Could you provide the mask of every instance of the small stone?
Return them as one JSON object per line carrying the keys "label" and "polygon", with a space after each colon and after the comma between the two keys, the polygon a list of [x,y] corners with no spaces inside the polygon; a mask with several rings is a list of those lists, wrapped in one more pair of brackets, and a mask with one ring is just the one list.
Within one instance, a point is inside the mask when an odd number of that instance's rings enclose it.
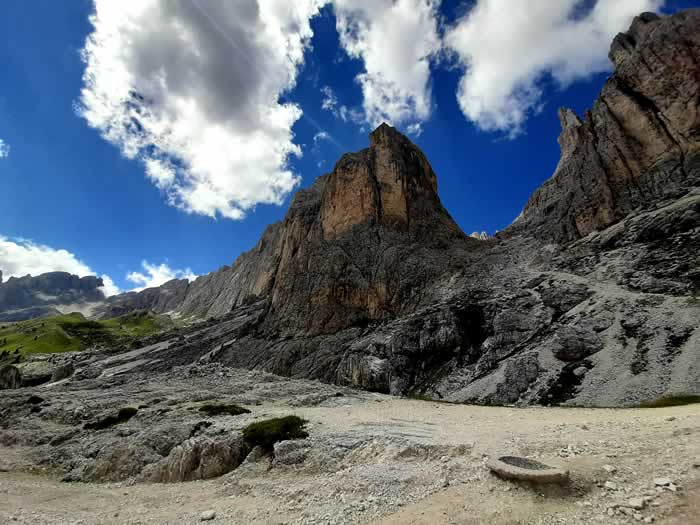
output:
{"label": "small stone", "polygon": [[617,470],[616,467],[612,466],[612,465],[607,464],[603,466],[603,468],[606,472],[610,474],[613,474],[618,471]]}
{"label": "small stone", "polygon": [[643,521],[644,521],[644,523],[650,524],[654,522],[654,517],[652,516],[647,516],[649,517],[645,517]]}
{"label": "small stone", "polygon": [[641,514],[637,513],[636,512],[633,516],[636,521],[642,521],[643,517]]}
{"label": "small stone", "polygon": [[670,485],[673,483],[671,479],[666,477],[660,477],[654,479],[654,484],[661,487]]}
{"label": "small stone", "polygon": [[646,503],[643,498],[633,498],[628,501],[628,506],[636,510],[641,510],[645,508],[646,504]]}
{"label": "small stone", "polygon": [[441,480],[440,481],[440,486],[444,488],[449,487],[450,484],[448,479],[443,479]]}
{"label": "small stone", "polygon": [[614,491],[618,489],[617,484],[613,482],[609,481],[606,481],[604,485],[604,486],[607,490]]}
{"label": "small stone", "polygon": [[670,421],[675,421],[676,419],[676,417],[672,416],[665,418],[665,421],[672,422]]}
{"label": "small stone", "polygon": [[585,375],[588,371],[589,370],[585,367],[581,366],[574,369],[573,372],[574,376],[579,377],[581,377]]}
{"label": "small stone", "polygon": [[677,492],[678,488],[675,484],[672,483],[666,487],[669,490],[673,492]]}
{"label": "small stone", "polygon": [[200,521],[209,521],[214,520],[216,516],[216,512],[212,510],[208,510],[203,512],[202,512],[199,517]]}

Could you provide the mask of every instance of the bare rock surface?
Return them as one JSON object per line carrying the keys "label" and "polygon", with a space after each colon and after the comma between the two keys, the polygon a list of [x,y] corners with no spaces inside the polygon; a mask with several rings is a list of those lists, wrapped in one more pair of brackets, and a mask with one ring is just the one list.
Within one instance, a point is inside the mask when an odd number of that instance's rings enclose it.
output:
{"label": "bare rock surface", "polygon": [[[700,490],[699,447],[700,420],[696,406],[655,409],[592,409],[480,407],[410,400],[302,380],[290,380],[262,372],[227,368],[217,364],[182,366],[160,374],[134,374],[127,382],[115,377],[6,391],[0,399],[0,523],[46,524],[196,523],[205,512],[216,514],[214,522],[231,524],[268,523],[514,523],[629,523],[635,514],[662,523],[689,523]],[[529,457],[572,473],[569,486],[534,486],[496,479],[489,471],[489,461],[504,454]],[[277,442],[271,455],[258,449],[244,451],[240,443],[241,429],[251,422],[293,414],[306,419],[307,439]],[[85,426],[128,405],[139,410],[130,420],[97,430]],[[208,416],[199,408],[211,402],[236,404],[252,411],[238,416]],[[103,483],[69,483],[65,481],[99,481]]]}

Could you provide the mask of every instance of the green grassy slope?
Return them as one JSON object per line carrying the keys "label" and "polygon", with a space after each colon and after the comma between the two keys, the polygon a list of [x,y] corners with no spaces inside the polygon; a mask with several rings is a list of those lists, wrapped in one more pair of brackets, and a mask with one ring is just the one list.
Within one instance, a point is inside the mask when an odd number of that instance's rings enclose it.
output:
{"label": "green grassy slope", "polygon": [[0,352],[14,353],[18,348],[20,354],[78,351],[91,346],[104,346],[127,343],[136,338],[151,335],[173,326],[172,321],[167,317],[144,312],[137,312],[112,319],[101,321],[86,320],[83,315],[76,313],[14,323],[0,323]]}

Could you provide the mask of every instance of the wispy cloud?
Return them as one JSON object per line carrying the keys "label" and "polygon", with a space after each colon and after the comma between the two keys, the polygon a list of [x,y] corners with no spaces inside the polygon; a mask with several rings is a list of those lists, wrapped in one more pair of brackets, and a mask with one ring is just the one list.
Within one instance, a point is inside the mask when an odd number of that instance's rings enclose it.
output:
{"label": "wispy cloud", "polygon": [[10,147],[9,145],[5,143],[3,139],[0,139],[0,159],[8,157],[10,152]]}
{"label": "wispy cloud", "polygon": [[333,89],[329,86],[325,86],[321,88],[322,97],[321,102],[321,108],[326,111],[330,112],[337,118],[345,122],[351,122],[360,125],[364,124],[367,121],[364,113],[361,109],[353,108],[349,108],[345,105],[340,103]]}
{"label": "wispy cloud", "polygon": [[325,131],[319,131],[314,135],[313,140],[314,144],[317,145],[321,141],[327,140],[325,141],[327,141],[331,139],[331,137],[329,133]]}

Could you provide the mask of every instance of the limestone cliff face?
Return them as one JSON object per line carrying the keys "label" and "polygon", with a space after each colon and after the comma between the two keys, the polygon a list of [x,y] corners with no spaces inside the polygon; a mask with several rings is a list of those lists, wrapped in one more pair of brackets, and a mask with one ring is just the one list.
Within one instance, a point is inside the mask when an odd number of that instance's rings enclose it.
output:
{"label": "limestone cliff face", "polygon": [[459,253],[476,241],[465,236],[443,207],[438,196],[436,176],[424,154],[404,136],[384,123],[370,135],[370,147],[359,152],[344,155],[330,173],[316,180],[312,186],[296,194],[283,221],[269,226],[254,249],[239,257],[233,265],[199,278],[194,283],[172,282],[160,288],[114,298],[109,301],[105,316],[120,313],[135,305],[160,311],[172,310],[201,317],[224,315],[237,306],[263,299],[267,301],[270,330],[295,333],[330,332],[360,323],[381,319],[410,310],[423,299],[421,288],[461,264]]}
{"label": "limestone cliff face", "polygon": [[320,213],[322,232],[325,239],[332,240],[352,230],[354,226],[371,223],[395,228],[409,233],[416,239],[426,235],[428,229],[444,229],[460,236],[460,230],[442,207],[437,194],[437,178],[424,154],[404,136],[388,125],[383,124],[370,134],[370,148],[357,154],[345,155],[337,164],[326,185]]}
{"label": "limestone cliff face", "polygon": [[560,110],[562,130],[559,140],[562,156],[554,176],[532,195],[515,227],[519,231],[527,230],[531,234],[561,242],[574,240],[606,227],[650,203],[666,197],[677,197],[700,180],[700,40],[700,9],[691,9],[668,18],[646,13],[636,18],[628,32],[617,35],[611,47],[610,57],[615,69],[593,107],[582,120],[568,109]]}

